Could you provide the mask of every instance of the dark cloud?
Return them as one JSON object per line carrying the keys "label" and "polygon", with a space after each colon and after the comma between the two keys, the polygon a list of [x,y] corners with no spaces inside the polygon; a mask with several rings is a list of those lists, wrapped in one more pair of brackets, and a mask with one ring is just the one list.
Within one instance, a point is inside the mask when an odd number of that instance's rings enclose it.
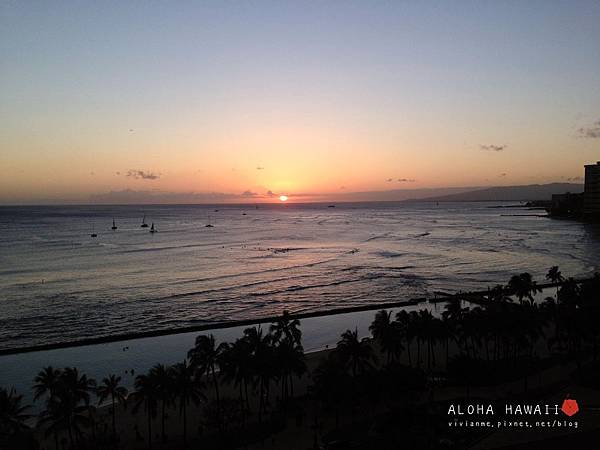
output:
{"label": "dark cloud", "polygon": [[259,195],[259,194],[256,193],[249,190],[245,190],[241,195],[243,197],[255,197]]}
{"label": "dark cloud", "polygon": [[507,175],[507,173],[502,173],[498,176],[501,177],[506,177]]}
{"label": "dark cloud", "polygon": [[585,127],[579,128],[578,133],[580,137],[587,138],[600,138],[600,120],[598,120],[589,127]]}
{"label": "dark cloud", "polygon": [[132,177],[136,179],[153,180],[159,179],[160,178],[160,174],[156,174],[152,172],[148,172],[141,170],[130,169],[127,173],[126,177]]}
{"label": "dark cloud", "polygon": [[265,168],[261,166],[257,166],[256,169],[257,170],[264,170]]}
{"label": "dark cloud", "polygon": [[392,178],[388,178],[386,181],[388,182],[392,182],[394,180]]}
{"label": "dark cloud", "polygon": [[568,183],[569,182],[580,182],[584,181],[584,178],[580,176],[575,176],[577,177],[573,177],[567,178]]}
{"label": "dark cloud", "polygon": [[397,179],[397,182],[406,183],[412,183],[416,181],[415,179],[401,178]]}
{"label": "dark cloud", "polygon": [[505,150],[507,147],[507,145],[493,145],[495,144],[483,145],[484,144],[480,145],[480,149],[485,151],[489,151],[498,152]]}
{"label": "dark cloud", "polygon": [[279,196],[279,195],[270,190],[268,190],[266,194],[268,197],[272,197]]}

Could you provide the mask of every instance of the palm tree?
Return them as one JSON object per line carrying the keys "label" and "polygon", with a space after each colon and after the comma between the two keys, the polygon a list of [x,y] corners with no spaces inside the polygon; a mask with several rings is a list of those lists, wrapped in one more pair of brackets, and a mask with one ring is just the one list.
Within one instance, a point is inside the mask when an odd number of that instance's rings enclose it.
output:
{"label": "palm tree", "polygon": [[404,309],[397,313],[394,322],[398,330],[399,335],[400,339],[405,339],[409,366],[412,366],[411,349],[411,344],[414,336],[413,332],[412,319],[411,315]]}
{"label": "palm tree", "polygon": [[81,428],[89,426],[91,421],[87,414],[88,412],[88,407],[79,403],[68,389],[60,389],[55,396],[48,399],[45,410],[40,414],[38,425],[46,428],[45,436],[54,435],[57,448],[58,450],[58,434],[62,432],[67,432],[69,438],[70,446],[73,447],[74,443],[74,439],[81,435]]}
{"label": "palm tree", "polygon": [[387,363],[389,363],[397,358],[403,349],[401,341],[400,326],[399,328],[398,323],[391,320],[391,315],[392,313],[385,310],[381,310],[376,313],[374,320],[369,328],[373,337],[379,345],[382,351],[387,354]]}
{"label": "palm tree", "polygon": [[196,372],[192,366],[188,364],[187,359],[182,362],[178,363],[171,367],[170,373],[173,388],[172,392],[179,400],[179,406],[180,414],[183,418],[183,425],[184,447],[187,447],[187,408],[190,403],[197,405],[206,398],[203,393],[204,385],[200,377],[196,376]]}
{"label": "palm tree", "polygon": [[161,438],[163,443],[166,442],[165,424],[166,420],[166,408],[171,401],[172,385],[173,380],[170,374],[170,368],[162,364],[155,364],[150,370],[148,375],[152,380],[156,390],[158,399],[160,400],[161,408]]}
{"label": "palm tree", "polygon": [[297,319],[292,319],[288,311],[284,311],[281,317],[277,318],[275,323],[271,325],[270,330],[272,334],[275,342],[279,342],[284,337],[285,337],[295,344],[301,344],[302,333],[299,327],[301,322]]}
{"label": "palm tree", "polygon": [[229,383],[233,383],[239,390],[240,406],[243,419],[245,419],[245,412],[250,409],[248,390],[248,385],[252,380],[252,350],[247,339],[237,339],[233,344],[229,344],[224,350],[220,361],[221,373],[225,381]]}
{"label": "palm tree", "polygon": [[126,406],[127,389],[120,384],[121,378],[122,377],[112,374],[102,380],[102,384],[98,386],[96,391],[98,398],[98,402],[99,404],[109,398],[111,399],[112,430],[113,434],[113,439],[116,439],[116,407],[117,403]]}
{"label": "palm tree", "polygon": [[209,336],[201,335],[196,338],[195,345],[188,353],[188,357],[192,366],[199,371],[201,375],[211,375],[214,387],[218,411],[220,408],[219,382],[216,369],[219,363],[222,354],[226,348],[226,344],[222,343],[217,346],[214,337],[211,333]]}
{"label": "palm tree", "polygon": [[[77,368],[73,367],[67,367],[63,369],[60,379],[59,386],[60,395],[68,397],[65,404],[70,404],[75,410],[81,402],[85,403],[81,410],[86,410],[88,415],[88,419],[86,424],[91,424],[94,437],[95,435],[94,408],[90,402],[90,394],[96,392],[96,383],[94,379],[88,377],[84,374],[80,374]],[[76,429],[78,437],[81,433]]]}
{"label": "palm tree", "polygon": [[159,393],[154,378],[143,374],[137,376],[135,380],[135,391],[132,395],[134,402],[134,407],[132,412],[136,413],[142,406],[147,415],[148,448],[152,449],[152,420],[156,415]]}
{"label": "palm tree", "polygon": [[289,392],[293,397],[293,376],[301,377],[306,371],[306,365],[304,355],[304,351],[301,345],[295,343],[286,337],[278,343],[275,349],[275,355],[277,367],[280,372],[281,389],[282,389],[281,397],[282,401],[286,399],[288,395],[288,386]]}
{"label": "palm tree", "polygon": [[[62,372],[60,369],[55,369],[51,366],[47,366],[39,372],[37,376],[34,379],[34,384],[33,388],[34,394],[34,400],[37,400],[46,395],[46,402],[47,406],[55,394]],[[55,446],[57,450],[59,445],[58,440],[58,433],[54,431]]]}
{"label": "palm tree", "polygon": [[341,335],[341,339],[337,344],[336,350],[346,365],[350,368],[353,378],[356,378],[357,375],[372,367],[371,361],[375,361],[375,356],[367,338],[359,339],[357,329],[353,331],[348,329]]}
{"label": "palm tree", "polygon": [[[550,281],[552,283],[559,283],[563,281],[564,279],[561,272],[560,271],[558,266],[552,266],[546,275],[546,279]],[[558,296],[558,292],[559,286],[557,286],[557,294]]]}
{"label": "palm tree", "polygon": [[16,391],[12,388],[8,390],[4,388],[0,388],[0,436],[10,436],[29,428],[24,422],[31,416],[24,413],[29,407],[29,405],[22,405],[22,395],[17,395]]}
{"label": "palm tree", "polygon": [[273,336],[270,332],[264,335],[260,326],[248,328],[244,330],[244,338],[247,342],[252,356],[252,371],[257,380],[259,387],[259,408],[258,412],[259,418],[259,422],[262,421],[262,414],[268,403],[270,387],[270,382],[276,375],[276,358],[274,354]]}
{"label": "palm tree", "polygon": [[55,369],[51,366],[47,366],[39,372],[37,376],[34,379],[34,384],[33,388],[34,392],[34,400],[37,400],[43,396],[47,395],[51,397],[55,391],[61,375],[62,371],[58,369]]}
{"label": "palm tree", "polygon": [[508,284],[508,287],[514,295],[516,295],[519,300],[519,303],[522,303],[524,298],[528,298],[531,304],[534,304],[534,300],[533,295],[538,292],[541,292],[541,289],[539,289],[536,282],[532,280],[532,276],[528,273],[523,273],[521,274],[512,276]]}

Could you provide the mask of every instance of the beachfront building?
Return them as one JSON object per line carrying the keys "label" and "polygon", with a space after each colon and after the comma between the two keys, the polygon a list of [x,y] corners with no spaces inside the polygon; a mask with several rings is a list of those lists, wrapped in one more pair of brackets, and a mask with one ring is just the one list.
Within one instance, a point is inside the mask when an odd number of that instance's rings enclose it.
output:
{"label": "beachfront building", "polygon": [[585,216],[591,218],[600,218],[600,161],[595,164],[587,165],[585,167],[585,177],[584,210]]}
{"label": "beachfront building", "polygon": [[548,210],[551,215],[556,217],[577,218],[581,218],[584,207],[584,193],[567,193],[563,194],[552,194],[551,206]]}

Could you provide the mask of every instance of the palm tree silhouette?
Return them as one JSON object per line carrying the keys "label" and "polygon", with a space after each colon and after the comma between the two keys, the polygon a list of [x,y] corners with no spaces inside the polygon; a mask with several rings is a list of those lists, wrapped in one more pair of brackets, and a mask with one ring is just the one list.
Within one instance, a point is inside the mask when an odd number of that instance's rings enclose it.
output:
{"label": "palm tree silhouette", "polygon": [[270,326],[270,331],[273,335],[274,341],[279,342],[284,337],[285,337],[295,344],[301,344],[302,333],[300,329],[300,321],[297,319],[292,319],[288,311],[284,311],[281,317],[277,318],[275,323]]}
{"label": "palm tree silhouette", "polygon": [[116,409],[117,403],[126,407],[126,399],[128,391],[125,387],[120,384],[122,377],[112,374],[103,379],[101,385],[97,387],[96,391],[98,398],[98,403],[101,403],[109,398],[111,399],[111,405],[112,427],[113,439],[117,439],[116,426]]}
{"label": "palm tree silhouette", "polygon": [[22,402],[23,396],[17,394],[14,388],[8,390],[4,388],[0,388],[0,436],[11,436],[29,428],[25,422],[30,416],[24,412],[31,407],[28,405],[23,405]]}
{"label": "palm tree silhouette", "polygon": [[137,376],[135,380],[135,391],[132,395],[134,402],[133,413],[136,413],[142,406],[147,415],[148,448],[152,449],[152,419],[156,416],[159,394],[154,377],[149,377],[151,376],[143,374]]}
{"label": "palm tree silhouette", "polygon": [[521,274],[512,276],[508,284],[509,290],[519,299],[519,303],[523,303],[523,299],[525,298],[529,299],[530,303],[534,305],[534,300],[533,295],[541,291],[536,282],[532,280],[532,276],[528,273],[523,273]]}
{"label": "palm tree silhouette", "polygon": [[270,388],[270,381],[274,378],[276,370],[275,367],[276,362],[274,353],[273,340],[273,335],[269,333],[264,335],[260,326],[248,328],[244,330],[244,339],[248,342],[252,357],[252,370],[259,386],[259,408],[258,412],[259,422],[262,422],[262,415],[268,405],[268,401]]}
{"label": "palm tree silhouette", "polygon": [[[559,283],[563,281],[564,279],[560,270],[558,266],[552,266],[549,270],[546,275],[546,279],[550,281],[552,283]],[[556,295],[558,295],[558,292],[559,286],[557,286]]]}
{"label": "palm tree silhouette", "polygon": [[172,397],[172,382],[173,380],[170,373],[170,368],[162,364],[155,364],[150,370],[148,376],[151,378],[157,392],[157,397],[160,401],[161,417],[161,439],[163,443],[166,442],[165,424],[166,420],[166,408],[171,403]]}
{"label": "palm tree silhouette", "polygon": [[394,323],[396,324],[400,338],[405,340],[409,366],[412,366],[411,349],[411,344],[414,337],[414,328],[411,321],[412,317],[406,310],[400,310],[396,315]]}
{"label": "palm tree silhouette", "polygon": [[95,381],[82,374],[75,367],[68,367],[60,371],[55,371],[51,367],[47,367],[39,373],[35,379],[36,383],[34,389],[38,398],[43,395],[48,394],[46,402],[46,409],[40,414],[39,424],[46,427],[46,435],[54,434],[57,445],[59,432],[66,431],[71,445],[82,436],[81,427],[86,427],[93,424],[93,408],[90,404],[90,393],[95,392]]}
{"label": "palm tree silhouette", "polygon": [[282,401],[286,400],[289,394],[293,397],[293,376],[301,377],[306,371],[306,365],[302,346],[294,342],[287,337],[278,343],[275,349],[275,359],[277,367],[280,372],[281,390],[282,388],[281,397]]}
{"label": "palm tree silhouette", "polygon": [[34,394],[34,400],[37,400],[43,396],[47,395],[51,396],[54,394],[62,372],[58,369],[55,369],[51,366],[47,366],[39,372],[37,376],[34,379],[34,384],[33,388]]}
{"label": "palm tree silhouette", "polygon": [[246,411],[250,410],[249,396],[248,391],[248,384],[252,382],[253,372],[252,349],[247,339],[238,339],[232,344],[228,344],[223,350],[220,362],[221,372],[224,380],[229,383],[233,383],[239,389],[240,407],[243,420],[245,420]]}
{"label": "palm tree silhouette", "polygon": [[390,364],[393,355],[394,357],[399,353],[398,348],[398,344],[400,344],[398,327],[395,324],[391,319],[391,315],[392,313],[385,310],[381,310],[377,312],[373,321],[369,327],[369,329],[374,339],[379,345],[381,349],[387,356],[387,363]]}
{"label": "palm tree silhouette", "polygon": [[357,329],[353,331],[348,329],[341,335],[341,339],[337,344],[336,350],[344,362],[349,367],[354,379],[359,374],[372,367],[371,361],[372,362],[376,360],[373,350],[367,338],[359,339]]}
{"label": "palm tree silhouette", "polygon": [[170,368],[170,374],[172,381],[172,394],[179,399],[179,405],[180,415],[183,419],[183,429],[184,447],[187,448],[187,409],[190,403],[197,405],[206,398],[203,393],[204,385],[201,378],[197,376],[197,372],[186,360],[176,364]]}
{"label": "palm tree silhouette", "polygon": [[226,347],[226,344],[222,343],[217,346],[214,337],[211,333],[209,336],[201,335],[196,338],[195,347],[188,352],[188,356],[191,365],[199,371],[201,375],[211,376],[215,392],[217,404],[217,409],[219,409],[220,398],[219,391],[219,383],[217,375],[217,368],[222,354]]}

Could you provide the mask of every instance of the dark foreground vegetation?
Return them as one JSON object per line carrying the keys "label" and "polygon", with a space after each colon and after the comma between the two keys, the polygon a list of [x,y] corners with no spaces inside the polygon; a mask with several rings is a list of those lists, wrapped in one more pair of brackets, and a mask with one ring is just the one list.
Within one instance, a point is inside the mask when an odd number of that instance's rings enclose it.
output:
{"label": "dark foreground vegetation", "polygon": [[111,375],[95,381],[74,368],[43,368],[33,381],[34,400],[42,406],[37,418],[28,414],[30,408],[13,388],[0,388],[0,448],[21,449],[175,449],[198,448],[215,449],[244,448],[257,443],[276,448],[291,448],[284,438],[278,447],[275,440],[296,430],[297,440],[307,441],[303,448],[390,448],[463,448],[482,435],[478,431],[447,428],[445,419],[448,401],[470,397],[474,389],[487,387],[498,397],[504,384],[518,383],[522,398],[539,398],[566,382],[561,378],[532,387],[532,379],[551,367],[574,363],[575,369],[566,378],[596,389],[600,388],[600,366],[597,359],[600,341],[600,275],[584,282],[564,279],[556,266],[546,276],[557,288],[541,302],[533,299],[540,290],[529,274],[514,275],[506,286],[497,286],[469,303],[452,298],[437,318],[429,310],[392,312],[378,311],[370,327],[372,338],[362,338],[356,330],[345,330],[334,350],[305,357],[299,321],[286,313],[267,329],[250,327],[233,343],[217,343],[212,335],[200,335],[184,361],[169,367],[158,363],[146,373],[137,375],[132,392],[127,389],[119,376]]}

